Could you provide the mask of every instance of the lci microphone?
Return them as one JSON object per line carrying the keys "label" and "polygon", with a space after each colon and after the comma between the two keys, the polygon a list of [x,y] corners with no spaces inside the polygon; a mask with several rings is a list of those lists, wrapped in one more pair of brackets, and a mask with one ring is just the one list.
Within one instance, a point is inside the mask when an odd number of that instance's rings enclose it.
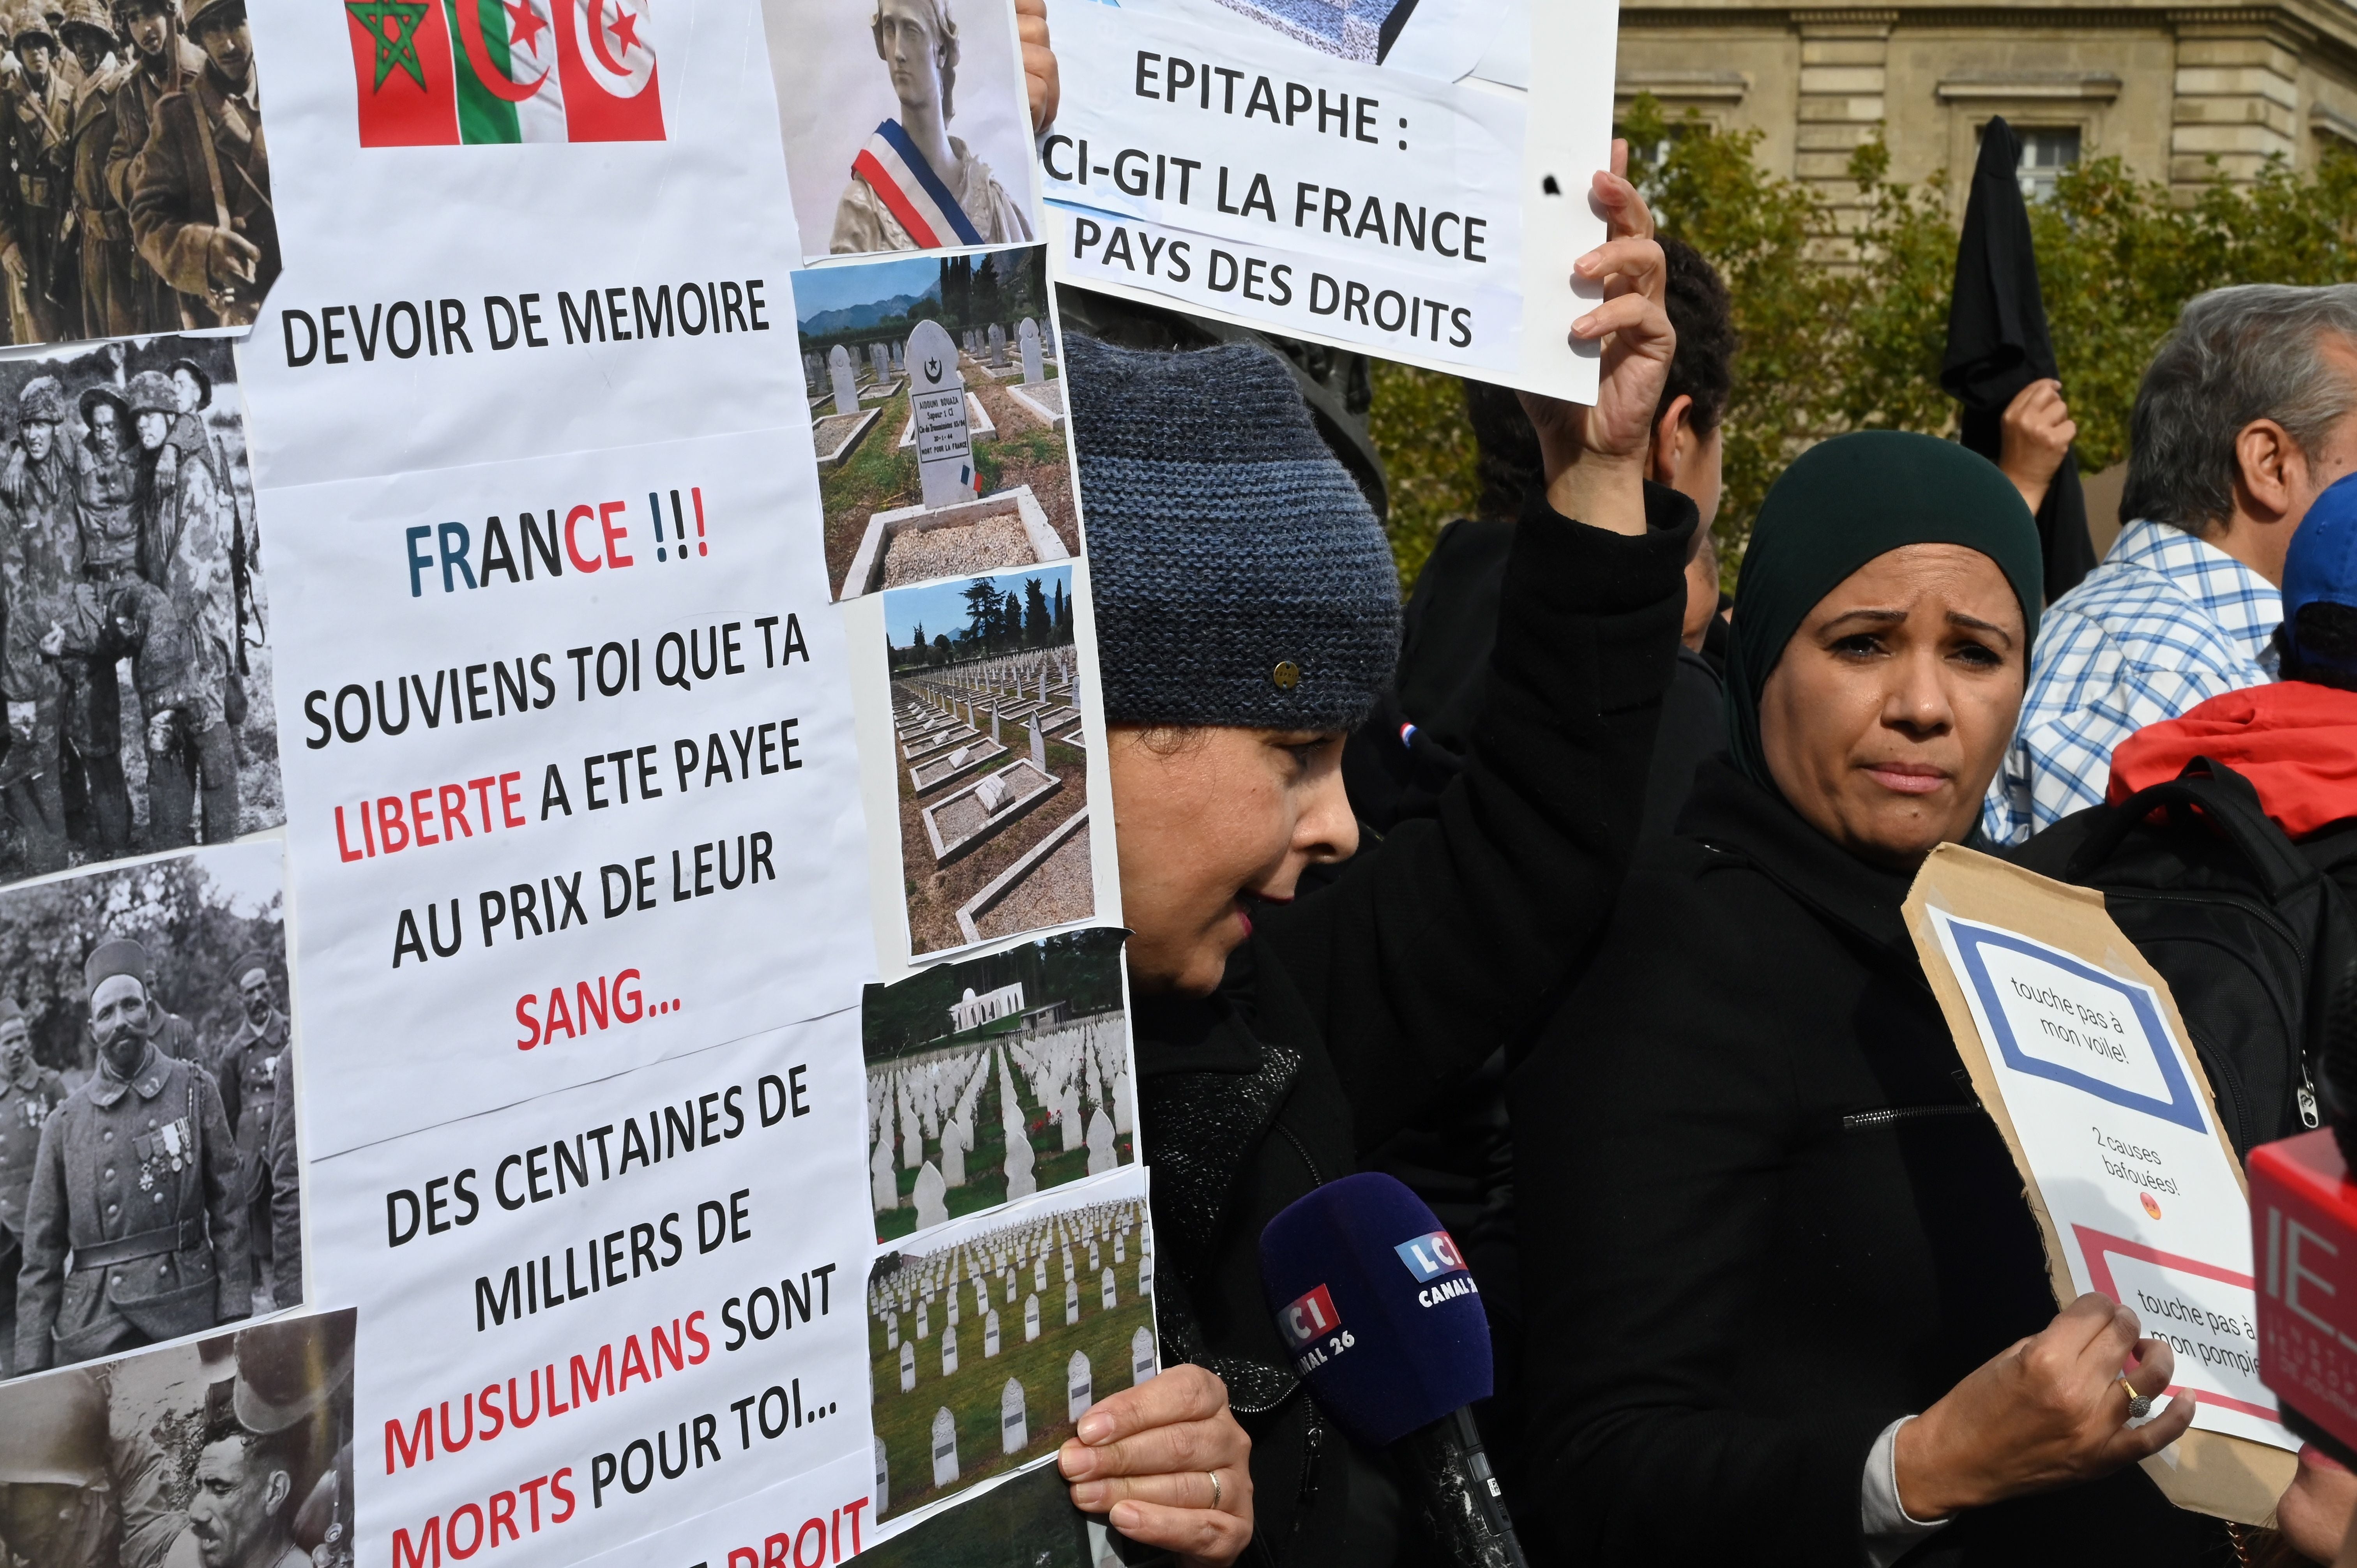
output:
{"label": "lci microphone", "polygon": [[1265,1230],[1260,1245],[1264,1287],[1281,1335],[1318,1406],[1352,1439],[1369,1447],[1392,1448],[1433,1540],[1459,1568],[1523,1568],[1525,1562],[1468,1406],[1493,1391],[1489,1327],[1475,1283],[1452,1240],[1430,1209],[1404,1185],[1386,1176],[1366,1172],[1321,1186],[1284,1210]]}

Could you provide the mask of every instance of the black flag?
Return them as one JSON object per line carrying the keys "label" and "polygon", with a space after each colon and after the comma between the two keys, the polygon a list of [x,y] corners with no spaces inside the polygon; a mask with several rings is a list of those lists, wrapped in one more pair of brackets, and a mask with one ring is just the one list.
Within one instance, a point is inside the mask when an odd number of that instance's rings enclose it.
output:
{"label": "black flag", "polygon": [[[1962,403],[1961,438],[1964,446],[1995,462],[2001,455],[2001,417],[2014,397],[2034,381],[2059,376],[2043,307],[2026,203],[2017,177],[2021,144],[2003,118],[1992,118],[1984,130],[1959,246],[1942,385]],[[2057,598],[2084,577],[2095,564],[2074,448],[2065,456],[2037,513],[2048,599]]]}

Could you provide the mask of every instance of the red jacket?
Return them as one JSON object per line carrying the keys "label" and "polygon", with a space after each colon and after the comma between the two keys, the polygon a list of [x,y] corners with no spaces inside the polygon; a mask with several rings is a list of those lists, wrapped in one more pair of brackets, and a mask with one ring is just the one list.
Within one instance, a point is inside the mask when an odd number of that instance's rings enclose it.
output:
{"label": "red jacket", "polygon": [[2202,703],[2179,718],[2148,725],[2127,739],[2114,753],[2107,800],[2115,804],[2138,789],[2173,779],[2196,757],[2206,757],[2233,768],[2252,783],[2268,814],[2296,841],[2357,814],[2357,693],[2301,682],[2283,682],[2224,693]]}

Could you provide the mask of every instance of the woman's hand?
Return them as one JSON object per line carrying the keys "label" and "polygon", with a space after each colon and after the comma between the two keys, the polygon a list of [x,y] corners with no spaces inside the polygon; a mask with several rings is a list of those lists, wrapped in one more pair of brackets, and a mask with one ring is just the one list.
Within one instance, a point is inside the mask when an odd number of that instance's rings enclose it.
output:
{"label": "woman's hand", "polygon": [[1653,420],[1666,381],[1676,341],[1665,311],[1666,266],[1649,209],[1625,176],[1627,144],[1614,141],[1611,171],[1598,171],[1591,183],[1594,199],[1608,219],[1607,242],[1573,263],[1576,281],[1602,285],[1603,301],[1570,324],[1571,338],[1600,343],[1599,388],[1593,408],[1522,392],[1522,400],[1538,437],[1551,506],[1563,515],[1628,535],[1643,533],[1642,475]]}
{"label": "woman's hand", "polygon": [[2163,1341],[2141,1337],[2137,1315],[2092,1292],[2065,1308],[2046,1329],[1990,1359],[1897,1434],[1895,1470],[1900,1505],[1911,1518],[1930,1521],[2018,1496],[2093,1479],[2161,1450],[2188,1430],[2196,1401],[2190,1392],[2176,1395],[2164,1413],[2137,1428],[2126,1426],[2130,1389],[2121,1381],[2124,1364],[2133,1352],[2136,1364],[2125,1376],[2137,1395],[2157,1396],[2170,1384],[2174,1354]]}
{"label": "woman's hand", "polygon": [[2074,438],[2077,430],[2061,396],[2058,380],[2035,381],[2015,396],[2001,417],[2000,467],[2019,490],[2033,515],[2037,512]]}
{"label": "woman's hand", "polygon": [[1250,1440],[1229,1411],[1225,1385],[1215,1374],[1184,1363],[1097,1403],[1079,1423],[1077,1437],[1064,1444],[1058,1459],[1076,1507],[1088,1513],[1108,1513],[1111,1525],[1137,1543],[1170,1551],[1190,1568],[1227,1568],[1251,1541],[1253,1526]]}
{"label": "woman's hand", "polygon": [[1045,0],[1015,0],[1023,62],[1035,134],[1045,131],[1054,121],[1060,103],[1060,83],[1057,62],[1050,45]]}

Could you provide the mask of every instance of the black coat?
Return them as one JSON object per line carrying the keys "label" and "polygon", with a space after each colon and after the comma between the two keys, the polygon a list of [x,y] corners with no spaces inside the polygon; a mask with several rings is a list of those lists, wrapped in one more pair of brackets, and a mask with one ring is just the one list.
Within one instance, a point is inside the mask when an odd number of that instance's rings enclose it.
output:
{"label": "black coat", "polygon": [[[1570,1561],[1614,1563],[1862,1563],[1860,1485],[1868,1449],[1892,1420],[1923,1411],[1978,1365],[2050,1322],[2056,1308],[2020,1183],[1994,1125],[1979,1108],[1900,918],[1909,879],[1857,862],[1722,759],[1705,764],[1677,836],[1640,852],[1609,937],[1581,986],[1512,1084],[1537,1493],[1547,1537]],[[1961,1517],[1917,1548],[1910,1564],[2193,1563],[2221,1527],[2170,1507],[2133,1467],[2097,1483]]]}
{"label": "black coat", "polygon": [[1152,1166],[1164,1358],[1206,1364],[1229,1380],[1232,1402],[1252,1433],[1259,1547],[1271,1562],[1381,1568],[1398,1550],[1380,1468],[1357,1453],[1300,1398],[1261,1287],[1256,1246],[1267,1221],[1314,1187],[1345,1174],[1517,1031],[1534,1028],[1555,982],[1600,931],[1635,832],[1650,748],[1676,643],[1690,501],[1648,488],[1649,536],[1632,539],[1564,521],[1537,501],[1517,532],[1501,604],[1486,711],[1473,733],[1470,767],[1443,795],[1436,812],[1365,848],[1333,883],[1285,907],[1265,907],[1212,998],[1140,998],[1134,1007],[1145,1149]]}

